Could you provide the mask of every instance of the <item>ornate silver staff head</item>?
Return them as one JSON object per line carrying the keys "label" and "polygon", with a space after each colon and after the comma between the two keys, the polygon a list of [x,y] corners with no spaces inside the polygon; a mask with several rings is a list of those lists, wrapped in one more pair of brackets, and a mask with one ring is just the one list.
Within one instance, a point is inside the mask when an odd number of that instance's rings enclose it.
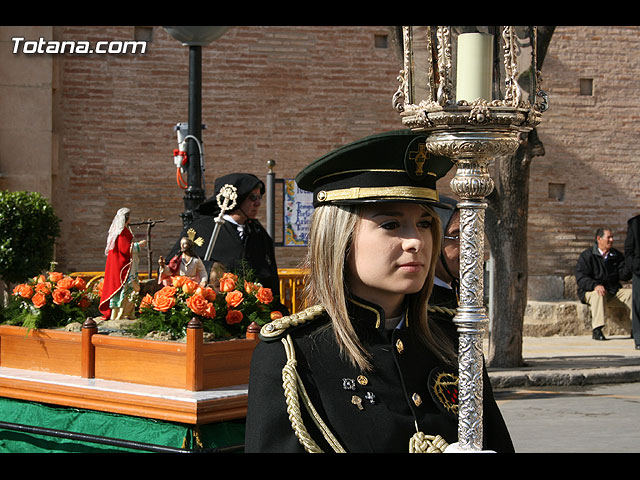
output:
{"label": "ornate silver staff head", "polygon": [[225,184],[220,190],[216,197],[217,203],[221,211],[220,214],[220,218],[226,212],[232,210],[236,205],[238,195],[237,192],[237,188],[234,186],[229,184]]}

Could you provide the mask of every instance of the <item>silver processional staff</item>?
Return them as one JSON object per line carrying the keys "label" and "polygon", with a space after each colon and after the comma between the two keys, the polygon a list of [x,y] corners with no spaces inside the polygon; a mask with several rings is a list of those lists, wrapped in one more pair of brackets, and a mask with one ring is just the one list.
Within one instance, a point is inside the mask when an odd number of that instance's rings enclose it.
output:
{"label": "silver processional staff", "polygon": [[231,210],[235,207],[237,199],[237,189],[234,185],[226,184],[220,189],[220,192],[216,196],[217,203],[220,209],[220,213],[215,219],[215,226],[208,246],[205,255],[205,260],[209,261],[221,227],[225,222],[223,216],[226,212]]}

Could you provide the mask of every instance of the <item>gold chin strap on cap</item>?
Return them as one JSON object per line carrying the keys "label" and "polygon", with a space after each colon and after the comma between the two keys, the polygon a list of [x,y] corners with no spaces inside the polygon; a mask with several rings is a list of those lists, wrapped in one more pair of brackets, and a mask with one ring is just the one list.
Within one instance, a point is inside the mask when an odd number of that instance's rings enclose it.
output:
{"label": "gold chin strap on cap", "polygon": [[403,186],[395,187],[355,187],[335,190],[321,191],[317,192],[317,200],[323,202],[364,199],[371,198],[381,198],[402,200],[411,199],[431,200],[438,201],[438,195],[436,191],[432,189],[423,187]]}

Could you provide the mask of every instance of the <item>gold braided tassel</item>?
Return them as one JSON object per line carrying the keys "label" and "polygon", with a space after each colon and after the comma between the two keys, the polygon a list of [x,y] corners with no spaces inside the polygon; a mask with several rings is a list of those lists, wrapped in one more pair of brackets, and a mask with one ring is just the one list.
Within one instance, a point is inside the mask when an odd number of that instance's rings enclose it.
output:
{"label": "gold braided tassel", "polygon": [[300,407],[299,394],[302,396],[303,404],[311,415],[312,419],[323,435],[336,453],[345,453],[345,451],[322,420],[312,404],[302,382],[297,373],[296,368],[297,363],[293,343],[291,338],[288,334],[282,341],[285,347],[288,360],[282,371],[283,385],[289,418],[295,434],[301,444],[308,453],[323,453],[322,450],[310,436],[303,422]]}
{"label": "gold braided tassel", "polygon": [[453,317],[457,314],[457,309],[450,309],[446,307],[429,305],[428,308],[428,312],[432,312],[443,313]]}
{"label": "gold braided tassel", "polygon": [[426,435],[422,432],[418,432],[410,438],[409,449],[409,453],[443,453],[448,446],[448,444],[440,435],[434,436]]}

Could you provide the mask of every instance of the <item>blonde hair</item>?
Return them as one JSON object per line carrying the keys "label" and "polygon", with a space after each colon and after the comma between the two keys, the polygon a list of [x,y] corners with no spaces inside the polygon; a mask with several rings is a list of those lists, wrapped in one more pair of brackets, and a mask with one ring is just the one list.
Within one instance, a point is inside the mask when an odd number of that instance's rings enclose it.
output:
{"label": "blonde hair", "polygon": [[[311,226],[308,241],[308,251],[305,265],[309,272],[306,282],[306,299],[308,304],[322,304],[332,321],[332,328],[341,351],[354,365],[365,371],[372,369],[369,360],[370,356],[356,334],[347,311],[348,287],[345,277],[346,260],[348,256],[355,230],[361,217],[359,206],[347,206],[325,205],[317,207],[312,215]],[[442,228],[439,218],[431,208],[425,205],[424,207],[433,217],[431,228],[433,243],[430,268],[423,287],[419,292],[407,295],[409,321],[408,325],[430,350],[444,361],[451,363],[455,355],[451,343],[435,324],[428,319],[427,306],[433,284],[436,264],[440,249]]]}

